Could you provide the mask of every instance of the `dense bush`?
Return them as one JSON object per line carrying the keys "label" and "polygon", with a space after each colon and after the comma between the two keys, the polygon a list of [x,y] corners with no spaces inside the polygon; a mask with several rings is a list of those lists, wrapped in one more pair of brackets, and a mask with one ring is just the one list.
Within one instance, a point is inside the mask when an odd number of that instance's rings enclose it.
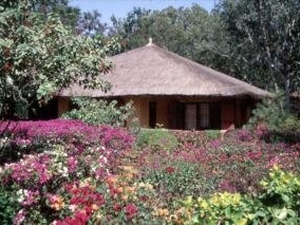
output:
{"label": "dense bush", "polygon": [[73,105],[74,103],[75,108],[70,111],[65,113],[62,117],[70,119],[77,119],[92,125],[96,125],[103,124],[114,126],[124,126],[127,121],[137,120],[134,117],[134,110],[131,102],[129,102],[123,106],[118,106],[117,101],[113,100],[114,101],[109,102],[105,100],[99,100],[92,98],[82,97],[72,98]]}
{"label": "dense bush", "polygon": [[2,165],[0,170],[1,206],[1,221],[9,221],[13,215],[14,224],[42,224],[48,224],[55,220],[60,221],[64,224],[83,224],[92,218],[93,213],[105,204],[107,190],[101,192],[97,188],[103,185],[103,181],[117,169],[117,160],[133,147],[133,137],[121,128],[113,128],[108,126],[92,127],[80,121],[64,120],[51,120],[53,121],[23,122],[12,122],[8,124],[2,123],[0,129],[5,130],[4,136],[5,142],[1,142],[0,149],[7,149],[4,154],[15,153],[11,155],[1,155]]}
{"label": "dense bush", "polygon": [[8,189],[10,188],[3,188],[1,185],[0,187],[0,218],[1,224],[5,225],[9,225],[12,224],[13,220],[15,214],[17,209],[15,207],[17,203],[13,198],[12,196],[16,194],[11,190]]}
{"label": "dense bush", "polygon": [[102,125],[97,127],[88,125],[81,121],[77,120],[57,119],[59,120],[41,121],[31,121],[9,122],[2,122],[0,125],[0,133],[3,133],[0,142],[0,164],[18,160],[22,158],[23,154],[38,153],[50,150],[57,144],[62,145],[68,149],[74,147],[73,151],[78,148],[86,148],[90,146],[103,146],[109,149],[113,149],[114,151],[126,149],[130,148],[133,141],[133,139],[124,129],[111,127],[106,125]]}
{"label": "dense bush", "polygon": [[296,114],[286,111],[284,107],[284,101],[283,96],[279,95],[271,99],[266,99],[262,101],[252,113],[253,114],[249,121],[247,127],[254,128],[258,126],[264,125],[267,130],[280,133],[292,133],[299,130],[300,126],[300,121]]}

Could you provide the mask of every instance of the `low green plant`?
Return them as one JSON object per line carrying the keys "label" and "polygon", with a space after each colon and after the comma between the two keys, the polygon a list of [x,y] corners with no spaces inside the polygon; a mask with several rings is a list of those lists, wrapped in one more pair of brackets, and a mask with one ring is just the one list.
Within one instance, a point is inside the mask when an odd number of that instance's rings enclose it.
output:
{"label": "low green plant", "polygon": [[153,184],[154,188],[159,195],[165,197],[161,197],[167,202],[174,201],[175,199],[182,198],[185,196],[194,194],[195,195],[207,195],[207,193],[211,193],[213,188],[209,184],[200,165],[192,164],[185,162],[176,162],[175,164],[169,165],[164,166],[161,168],[154,169],[149,171],[145,171],[142,179],[146,182]]}
{"label": "low green plant", "polygon": [[209,140],[211,140],[215,139],[220,138],[220,131],[218,130],[206,130],[205,132]]}
{"label": "low green plant", "polygon": [[285,172],[281,170],[275,166],[269,174],[269,178],[261,181],[261,184],[267,191],[263,193],[260,197],[263,202],[267,205],[274,206],[272,205],[277,205],[281,207],[284,207],[292,209],[297,209],[300,214],[300,176],[296,176],[290,172]]}
{"label": "low green plant", "polygon": [[103,100],[99,100],[91,98],[85,97],[79,97],[71,99],[76,108],[62,115],[63,118],[74,119],[78,119],[89,124],[94,125],[105,124],[113,126],[124,126],[128,120],[134,120],[134,112],[133,103],[129,102],[122,106],[118,106],[118,102],[114,100],[110,102]]}
{"label": "low green plant", "polygon": [[17,201],[16,200],[13,196],[15,196],[15,192],[14,194],[13,191],[9,191],[6,189],[1,185],[0,186],[0,218],[1,224],[5,225],[12,224],[13,222],[13,218],[17,210],[16,205],[17,205]]}
{"label": "low green plant", "polygon": [[247,195],[242,195],[238,193],[230,193],[226,192],[222,193],[216,193],[207,198],[200,197],[195,199],[191,196],[180,202],[180,205],[186,213],[185,215],[181,215],[182,219],[188,224],[241,224],[239,225],[248,224],[299,224],[300,220],[300,176],[280,170],[276,165],[270,172],[268,178],[264,179],[261,183],[263,190],[258,196],[249,194]]}
{"label": "low green plant", "polygon": [[154,129],[141,129],[137,136],[136,145],[137,147],[142,148],[146,146],[155,151],[161,150],[172,151],[178,146],[178,142],[176,137],[171,133],[167,130],[162,128],[158,128]]}

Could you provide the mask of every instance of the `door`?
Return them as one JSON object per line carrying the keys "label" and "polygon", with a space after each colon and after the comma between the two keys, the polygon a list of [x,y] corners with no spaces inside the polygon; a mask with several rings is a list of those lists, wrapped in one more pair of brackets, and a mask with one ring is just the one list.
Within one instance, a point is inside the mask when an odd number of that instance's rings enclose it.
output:
{"label": "door", "polygon": [[155,128],[156,126],[156,116],[157,106],[156,102],[152,101],[150,101],[149,104],[149,127],[151,128]]}
{"label": "door", "polygon": [[235,115],[235,105],[231,103],[223,103],[222,106],[222,110],[221,110],[222,115],[221,124],[221,129],[225,130],[230,129],[234,129],[235,127],[235,119],[234,121]]}
{"label": "door", "polygon": [[210,125],[210,129],[221,129],[221,104],[217,103],[211,103],[209,109]]}
{"label": "door", "polygon": [[184,108],[185,110],[184,104],[177,102],[175,103],[173,103],[171,107],[171,114],[170,112],[171,119],[172,129],[184,129],[184,124],[185,112]]}

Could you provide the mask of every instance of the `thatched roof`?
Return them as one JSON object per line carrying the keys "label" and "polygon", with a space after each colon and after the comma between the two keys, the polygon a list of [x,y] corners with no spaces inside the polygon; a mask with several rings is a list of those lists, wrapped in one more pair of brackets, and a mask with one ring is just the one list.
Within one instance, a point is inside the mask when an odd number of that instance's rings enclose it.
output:
{"label": "thatched roof", "polygon": [[77,85],[74,85],[70,88],[61,91],[60,96],[84,96],[98,97],[137,96],[145,95],[188,96],[208,97],[227,96],[227,97],[234,96],[249,95],[257,98],[261,98],[269,95],[269,93],[256,87],[232,77],[219,72],[156,46],[151,43],[147,45],[115,56],[111,58],[116,67],[112,71],[102,77],[112,84],[112,89],[106,93],[99,90],[84,89]]}

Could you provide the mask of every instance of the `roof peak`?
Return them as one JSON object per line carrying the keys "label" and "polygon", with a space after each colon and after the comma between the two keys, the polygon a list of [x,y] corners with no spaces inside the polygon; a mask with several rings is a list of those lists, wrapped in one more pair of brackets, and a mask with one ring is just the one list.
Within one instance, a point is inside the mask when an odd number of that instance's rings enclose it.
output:
{"label": "roof peak", "polygon": [[152,46],[153,44],[153,40],[150,36],[149,38],[149,41],[147,45],[145,46]]}

